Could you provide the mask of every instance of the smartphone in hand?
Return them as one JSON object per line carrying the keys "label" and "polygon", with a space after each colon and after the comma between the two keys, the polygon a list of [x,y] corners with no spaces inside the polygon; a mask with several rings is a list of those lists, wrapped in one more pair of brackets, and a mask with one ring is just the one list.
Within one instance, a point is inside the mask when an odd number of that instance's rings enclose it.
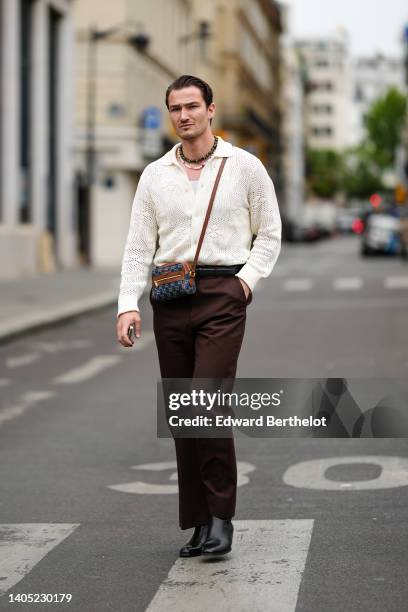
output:
{"label": "smartphone in hand", "polygon": [[132,343],[135,339],[135,326],[132,324],[131,324],[128,329],[128,337]]}

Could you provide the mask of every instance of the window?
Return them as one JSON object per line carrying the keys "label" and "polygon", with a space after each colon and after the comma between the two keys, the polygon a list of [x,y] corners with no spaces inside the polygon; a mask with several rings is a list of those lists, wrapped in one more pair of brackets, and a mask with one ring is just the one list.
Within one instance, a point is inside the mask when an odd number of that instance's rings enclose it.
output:
{"label": "window", "polygon": [[357,85],[355,89],[354,97],[355,101],[360,102],[360,101],[363,102],[365,97],[363,91],[362,87],[359,85]]}
{"label": "window", "polygon": [[316,90],[317,91],[332,91],[334,90],[333,83],[329,81],[309,81],[308,86],[310,91]]}
{"label": "window", "polygon": [[326,68],[330,66],[330,64],[328,60],[326,59],[317,59],[315,63],[315,66],[319,68]]}
{"label": "window", "polygon": [[317,114],[332,114],[333,110],[332,106],[328,104],[316,104],[312,106],[312,111]]}
{"label": "window", "polygon": [[313,136],[319,136],[317,137],[324,136],[332,136],[334,130],[330,127],[312,127],[312,132]]}

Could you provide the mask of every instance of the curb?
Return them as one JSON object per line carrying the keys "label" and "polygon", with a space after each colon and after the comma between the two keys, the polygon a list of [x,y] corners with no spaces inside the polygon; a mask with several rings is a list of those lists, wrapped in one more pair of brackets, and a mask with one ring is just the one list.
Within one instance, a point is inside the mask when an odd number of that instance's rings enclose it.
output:
{"label": "curb", "polygon": [[18,322],[11,320],[0,323],[0,343],[6,342],[25,333],[62,323],[77,316],[101,309],[111,305],[117,302],[117,290],[112,291],[99,294],[91,298],[87,298],[66,304],[53,309],[45,310],[40,313],[36,313],[19,320]]}

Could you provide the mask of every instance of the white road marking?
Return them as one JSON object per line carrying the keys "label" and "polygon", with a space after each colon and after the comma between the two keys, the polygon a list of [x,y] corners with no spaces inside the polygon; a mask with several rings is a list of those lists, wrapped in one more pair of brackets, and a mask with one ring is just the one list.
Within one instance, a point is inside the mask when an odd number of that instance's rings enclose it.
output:
{"label": "white road marking", "polygon": [[[169,474],[167,483],[150,483],[142,481],[137,481],[108,486],[108,488],[121,492],[132,494],[160,494],[178,494],[178,477],[177,470]],[[153,471],[162,471],[171,469],[176,470],[177,465],[175,461],[161,462],[131,466],[131,469]],[[255,470],[255,466],[247,462],[237,461],[237,485],[238,487],[248,483],[249,481],[247,474]],[[168,484],[168,481],[175,482],[175,484]]]}
{"label": "white road marking", "polygon": [[172,461],[166,461],[162,462],[158,462],[131,466],[131,469],[136,469],[152,471],[160,471],[168,469],[176,468],[177,466],[176,462]]}
{"label": "white road marking", "polygon": [[313,280],[305,278],[303,279],[287,279],[283,284],[284,290],[289,291],[308,291],[312,289],[313,285]]}
{"label": "white road marking", "polygon": [[23,355],[14,357],[10,357],[6,359],[6,366],[9,368],[14,368],[23,366],[28,365],[37,361],[41,358],[39,353],[30,353]]}
{"label": "white road marking", "polygon": [[32,406],[42,401],[49,399],[55,395],[55,392],[49,391],[32,391],[24,394],[13,404],[0,411],[0,426],[4,423],[23,414],[25,412]]}
{"label": "white road marking", "polygon": [[[288,485],[299,488],[304,488],[316,490],[323,490],[340,491],[345,489],[352,490],[364,490],[383,489],[408,486],[408,459],[403,457],[381,456],[366,456],[352,456],[324,458],[306,461],[290,466],[283,475],[283,481]],[[328,479],[325,474],[328,468],[339,465],[346,465],[348,464],[372,464],[380,466],[382,470],[379,476],[368,480],[345,482]]]}
{"label": "white road marking", "polygon": [[58,340],[60,341],[46,342],[42,341],[40,342],[36,342],[32,344],[34,347],[47,353],[55,353],[68,350],[74,350],[78,349],[87,348],[92,345],[91,341],[87,339],[74,339],[69,341]]}
{"label": "white road marking", "polygon": [[0,596],[4,595],[9,589],[17,583],[49,552],[58,545],[77,528],[80,524],[46,524],[34,524],[27,523],[23,524],[0,524]]}
{"label": "white road marking", "polygon": [[[362,278],[358,277],[340,277],[333,280],[333,288],[337,291],[349,291],[362,289],[364,283]],[[307,278],[295,278],[283,280],[283,289],[286,291],[308,291],[312,289],[314,284],[313,279]],[[388,289],[404,289],[408,288],[408,275],[406,276],[392,276],[384,278],[384,286]]]}
{"label": "white road marking", "polygon": [[115,485],[111,485],[107,488],[124,493],[133,494],[158,495],[175,494],[178,492],[178,484],[161,484],[149,483],[141,481],[135,481],[133,482],[126,483]]}
{"label": "white road marking", "polygon": [[38,351],[40,351],[53,354],[61,351],[72,350],[87,348],[92,344],[89,340],[77,339],[78,340],[66,341],[44,342],[33,342],[31,346],[38,350],[35,352],[13,357],[8,357],[5,362],[8,368],[16,368],[31,364],[38,361],[42,356]]}
{"label": "white road marking", "polygon": [[234,530],[232,552],[215,562],[207,560],[201,556],[193,558],[177,560],[146,610],[146,612],[187,612],[193,608],[195,612],[206,612],[210,610],[228,612],[234,612],[244,610],[254,612],[295,612],[298,593],[310,543],[314,520],[233,520]]}
{"label": "white road marking", "polygon": [[408,288],[408,275],[404,276],[394,276],[386,277],[384,281],[384,284],[385,288],[390,289],[397,289]]}
{"label": "white road marking", "polygon": [[100,355],[94,357],[84,364],[78,367],[68,371],[52,380],[56,384],[74,384],[82,382],[91,378],[97,375],[108,368],[118,363],[122,358],[117,355]]}
{"label": "white road marking", "polygon": [[335,279],[333,283],[334,290],[358,290],[362,288],[363,282],[361,278],[357,277],[341,277]]}

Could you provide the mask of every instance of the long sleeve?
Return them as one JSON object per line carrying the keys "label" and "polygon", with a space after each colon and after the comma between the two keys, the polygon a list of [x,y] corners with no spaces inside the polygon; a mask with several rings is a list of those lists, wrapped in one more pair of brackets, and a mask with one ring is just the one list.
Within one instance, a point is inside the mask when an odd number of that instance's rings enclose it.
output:
{"label": "long sleeve", "polygon": [[139,310],[138,302],[147,284],[149,271],[156,249],[157,235],[158,231],[154,206],[150,196],[148,187],[149,179],[148,166],[143,172],[140,178],[133,201],[129,228],[122,261],[120,288],[119,292],[117,316],[127,311]]}
{"label": "long sleeve", "polygon": [[260,160],[256,159],[254,165],[253,174],[248,193],[251,226],[252,234],[256,236],[248,259],[237,275],[245,281],[252,291],[259,279],[268,277],[271,273],[281,250],[281,237],[282,225],[274,185],[264,166]]}

